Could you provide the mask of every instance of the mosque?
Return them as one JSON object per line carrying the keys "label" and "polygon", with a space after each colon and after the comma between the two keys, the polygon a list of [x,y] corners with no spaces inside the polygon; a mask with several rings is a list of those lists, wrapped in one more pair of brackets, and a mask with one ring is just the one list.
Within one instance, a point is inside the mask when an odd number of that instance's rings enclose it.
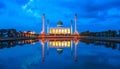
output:
{"label": "mosque", "polygon": [[[75,23],[75,28],[74,26],[75,30],[73,34],[72,30],[73,32],[72,24],[72,20],[71,23],[71,27],[65,27],[63,26],[63,22],[62,21],[58,21],[57,24],[57,26],[55,27],[49,27],[49,25],[47,25],[47,33],[43,32],[45,31],[44,27],[45,19],[45,15],[43,15],[42,18],[42,30],[41,34],[45,35],[46,34],[55,36],[55,35],[59,36],[63,35],[67,35],[78,34],[76,26],[76,19],[77,15],[75,15],[75,21],[74,19]],[[57,41],[59,40],[54,40],[52,41],[47,41],[47,53],[49,53],[49,49],[53,48],[56,49],[56,50],[58,54],[62,54],[64,49],[66,49],[64,48],[70,49],[70,53],[72,54],[73,50],[73,43],[71,40],[65,41],[66,40]],[[46,44],[42,44],[42,59],[44,62],[44,45]],[[78,45],[75,45],[74,48],[75,49],[74,52],[75,54],[74,55],[76,61],[78,59],[76,58],[77,56],[76,52],[77,48],[76,46]]]}

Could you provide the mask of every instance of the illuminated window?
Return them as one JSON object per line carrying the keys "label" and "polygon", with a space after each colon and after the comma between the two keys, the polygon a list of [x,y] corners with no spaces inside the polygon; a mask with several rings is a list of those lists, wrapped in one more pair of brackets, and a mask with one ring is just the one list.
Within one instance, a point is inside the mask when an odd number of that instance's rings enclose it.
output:
{"label": "illuminated window", "polygon": [[52,29],[52,33],[55,34],[55,29]]}
{"label": "illuminated window", "polygon": [[62,46],[66,46],[64,44],[64,40],[62,43]]}
{"label": "illuminated window", "polygon": [[59,31],[57,27],[56,32],[56,34],[59,34]]}
{"label": "illuminated window", "polygon": [[67,34],[67,29],[64,29],[64,33]]}
{"label": "illuminated window", "polygon": [[56,44],[53,40],[53,46],[57,45]]}
{"label": "illuminated window", "polygon": [[62,29],[62,34],[64,34],[64,29]]}
{"label": "illuminated window", "polygon": [[70,29],[67,29],[67,33],[70,34],[71,33]]}
{"label": "illuminated window", "polygon": [[59,34],[61,34],[61,30],[62,31],[59,27]]}
{"label": "illuminated window", "polygon": [[50,34],[52,34],[52,29],[50,29]]}
{"label": "illuminated window", "polygon": [[53,46],[53,42],[50,42],[50,46]]}
{"label": "illuminated window", "polygon": [[69,41],[68,40],[67,46],[70,47],[71,46],[71,42]]}
{"label": "illuminated window", "polygon": [[65,46],[67,46],[67,41],[65,41]]}
{"label": "illuminated window", "polygon": [[62,45],[60,41],[59,42],[59,46],[61,46]]}
{"label": "illuminated window", "polygon": [[56,42],[56,46],[59,46],[59,42],[57,40]]}

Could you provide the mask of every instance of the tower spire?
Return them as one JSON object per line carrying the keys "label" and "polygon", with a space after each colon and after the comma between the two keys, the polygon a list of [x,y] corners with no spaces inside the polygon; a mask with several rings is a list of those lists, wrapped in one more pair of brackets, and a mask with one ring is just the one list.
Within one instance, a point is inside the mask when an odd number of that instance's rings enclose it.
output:
{"label": "tower spire", "polygon": [[73,20],[69,21],[71,22],[71,35],[72,33],[72,28]]}
{"label": "tower spire", "polygon": [[76,40],[74,41],[75,47],[75,53],[74,60],[77,61],[78,60],[77,51],[77,46],[79,42],[80,41]]}
{"label": "tower spire", "polygon": [[74,34],[78,34],[77,27],[77,14],[75,14],[74,17],[75,26],[75,30]]}
{"label": "tower spire", "polygon": [[41,40],[42,48],[42,61],[44,62],[45,59],[44,54],[44,49],[45,41],[43,40]]}
{"label": "tower spire", "polygon": [[49,34],[49,20],[47,20],[47,34]]}
{"label": "tower spire", "polygon": [[45,33],[44,30],[45,32],[44,28],[45,18],[45,14],[42,14],[42,30],[41,34],[43,34]]}

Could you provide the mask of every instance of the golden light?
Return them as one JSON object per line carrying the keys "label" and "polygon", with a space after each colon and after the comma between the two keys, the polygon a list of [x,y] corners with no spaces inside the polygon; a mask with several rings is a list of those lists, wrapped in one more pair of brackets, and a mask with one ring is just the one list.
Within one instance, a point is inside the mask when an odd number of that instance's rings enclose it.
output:
{"label": "golden light", "polygon": [[71,33],[70,29],[67,29],[68,34],[70,34]]}
{"label": "golden light", "polygon": [[50,34],[52,34],[52,29],[50,29]]}
{"label": "golden light", "polygon": [[59,44],[57,40],[56,42],[56,46],[59,46]]}
{"label": "golden light", "polygon": [[71,42],[69,41],[51,41],[49,43],[51,48],[52,47],[70,47],[71,46]]}
{"label": "golden light", "polygon": [[51,30],[54,32],[51,33],[56,34],[55,29]]}
{"label": "golden light", "polygon": [[56,34],[59,34],[59,31],[57,27],[56,32]]}
{"label": "golden light", "polygon": [[65,46],[67,46],[67,42],[65,42]]}
{"label": "golden light", "polygon": [[59,34],[61,34],[62,30],[63,29],[59,29]]}
{"label": "golden light", "polygon": [[71,42],[69,41],[68,40],[67,46],[71,47],[69,46],[71,46]]}
{"label": "golden light", "polygon": [[64,29],[62,29],[62,34],[64,34]]}
{"label": "golden light", "polygon": [[67,34],[67,29],[64,29],[64,34]]}
{"label": "golden light", "polygon": [[54,41],[53,42],[53,46],[55,46],[56,45]]}
{"label": "golden light", "polygon": [[70,34],[71,32],[72,31],[68,28],[51,28],[50,30],[50,34]]}
{"label": "golden light", "polygon": [[65,44],[63,40],[62,42],[62,46],[65,46]]}
{"label": "golden light", "polygon": [[52,42],[49,42],[50,46],[52,46]]}
{"label": "golden light", "polygon": [[60,41],[59,42],[59,46],[61,46],[62,45]]}

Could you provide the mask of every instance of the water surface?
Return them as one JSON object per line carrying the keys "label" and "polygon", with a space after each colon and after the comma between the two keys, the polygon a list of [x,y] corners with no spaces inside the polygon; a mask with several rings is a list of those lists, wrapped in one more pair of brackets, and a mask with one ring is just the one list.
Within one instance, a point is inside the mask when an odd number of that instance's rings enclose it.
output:
{"label": "water surface", "polygon": [[[26,40],[24,41],[14,41],[4,42],[0,42],[0,69],[68,69],[66,68],[73,69],[120,69],[120,43],[112,42],[105,42],[95,41],[83,40],[78,43],[78,45],[75,45],[75,43],[70,41],[66,41],[68,42],[68,44],[65,44],[65,41],[61,41],[58,41],[58,44],[55,43],[55,46],[54,44],[50,45],[50,42],[52,41],[45,41],[44,46],[41,44],[41,40]],[[61,42],[61,46],[59,45],[60,43]],[[70,46],[69,46],[69,42],[70,42]],[[62,43],[62,42],[63,42],[63,46]],[[52,42],[54,42],[53,40]],[[66,45],[68,46],[65,46]]]}

